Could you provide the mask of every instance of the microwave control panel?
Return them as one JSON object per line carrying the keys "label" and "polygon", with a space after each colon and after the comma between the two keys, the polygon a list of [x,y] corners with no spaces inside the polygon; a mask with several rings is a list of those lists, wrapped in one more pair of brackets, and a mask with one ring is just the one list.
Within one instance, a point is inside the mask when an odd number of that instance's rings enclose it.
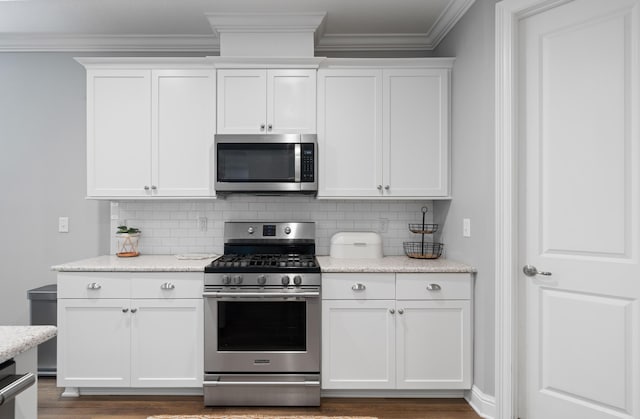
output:
{"label": "microwave control panel", "polygon": [[314,182],[315,175],[314,165],[315,167],[315,155],[314,144],[304,144],[303,142],[301,149],[301,182]]}

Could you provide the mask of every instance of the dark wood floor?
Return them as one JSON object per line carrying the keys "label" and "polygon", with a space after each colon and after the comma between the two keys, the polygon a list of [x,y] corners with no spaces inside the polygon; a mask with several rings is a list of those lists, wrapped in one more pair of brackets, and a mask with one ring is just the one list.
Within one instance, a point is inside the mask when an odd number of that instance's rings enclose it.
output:
{"label": "dark wood floor", "polygon": [[480,418],[463,399],[421,399],[323,398],[320,407],[306,408],[293,407],[289,408],[235,408],[204,407],[202,397],[188,396],[82,396],[78,398],[60,398],[61,389],[56,387],[54,378],[40,377],[39,382],[39,419],[102,419],[111,418],[134,419],[146,419],[149,415],[176,414],[199,414],[220,415],[256,413],[266,415],[280,415],[287,416],[308,415],[343,416],[373,416],[382,419],[475,419]]}

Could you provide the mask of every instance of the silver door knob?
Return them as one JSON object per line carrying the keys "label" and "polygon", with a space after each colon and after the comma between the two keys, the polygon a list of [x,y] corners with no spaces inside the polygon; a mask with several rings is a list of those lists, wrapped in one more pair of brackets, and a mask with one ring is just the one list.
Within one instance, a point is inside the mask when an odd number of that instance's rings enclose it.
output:
{"label": "silver door knob", "polygon": [[265,128],[265,124],[261,124],[260,126],[260,130],[263,131]]}
{"label": "silver door knob", "polygon": [[157,190],[157,186],[153,185],[151,187],[152,190]]}
{"label": "silver door knob", "polygon": [[404,313],[404,309],[398,309],[398,314],[402,315]]}
{"label": "silver door knob", "polygon": [[390,307],[389,312],[390,314],[394,314],[395,313],[395,309],[391,308]]}
{"label": "silver door knob", "polygon": [[382,190],[382,185],[377,185],[377,189],[380,190]]}
{"label": "silver door knob", "polygon": [[130,310],[127,308],[122,308],[122,312],[125,313],[126,313]]}
{"label": "silver door knob", "polygon": [[131,311],[131,313],[135,313],[139,310],[136,308],[132,308]]}
{"label": "silver door knob", "polygon": [[271,124],[268,125],[268,129],[270,132],[273,128],[273,125]]}
{"label": "silver door knob", "polygon": [[549,276],[553,275],[552,274],[551,272],[539,271],[538,271],[536,267],[531,265],[525,265],[523,268],[523,272],[526,276],[531,277],[538,275]]}
{"label": "silver door knob", "polygon": [[386,185],[384,189],[388,191],[390,189],[390,185]]}
{"label": "silver door knob", "polygon": [[151,188],[147,185],[145,185],[144,188],[145,191],[149,191],[150,189]]}

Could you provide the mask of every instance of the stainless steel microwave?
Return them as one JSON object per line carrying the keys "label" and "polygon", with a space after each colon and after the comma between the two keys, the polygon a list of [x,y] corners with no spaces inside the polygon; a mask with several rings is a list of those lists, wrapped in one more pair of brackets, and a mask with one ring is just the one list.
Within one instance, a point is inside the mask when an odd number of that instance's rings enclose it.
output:
{"label": "stainless steel microwave", "polygon": [[250,135],[236,134],[232,135],[215,135],[216,182],[215,184],[216,192],[223,193],[239,192],[268,193],[307,193],[311,194],[317,192],[317,136],[313,134],[286,134]]}

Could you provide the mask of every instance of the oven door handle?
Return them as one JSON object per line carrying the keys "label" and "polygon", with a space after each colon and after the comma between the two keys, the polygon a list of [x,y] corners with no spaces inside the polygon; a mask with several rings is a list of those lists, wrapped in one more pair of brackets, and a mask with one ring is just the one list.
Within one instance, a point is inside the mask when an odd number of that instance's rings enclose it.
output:
{"label": "oven door handle", "polygon": [[297,292],[293,293],[283,292],[271,292],[267,293],[259,292],[204,292],[203,297],[221,298],[230,297],[237,297],[254,298],[258,297],[267,298],[301,298],[299,297],[308,298],[317,298],[320,296],[320,292],[316,291],[311,291],[307,292]]}
{"label": "oven door handle", "polygon": [[277,386],[316,386],[320,385],[320,381],[204,381],[203,386],[241,386],[254,385],[258,386],[262,385]]}

